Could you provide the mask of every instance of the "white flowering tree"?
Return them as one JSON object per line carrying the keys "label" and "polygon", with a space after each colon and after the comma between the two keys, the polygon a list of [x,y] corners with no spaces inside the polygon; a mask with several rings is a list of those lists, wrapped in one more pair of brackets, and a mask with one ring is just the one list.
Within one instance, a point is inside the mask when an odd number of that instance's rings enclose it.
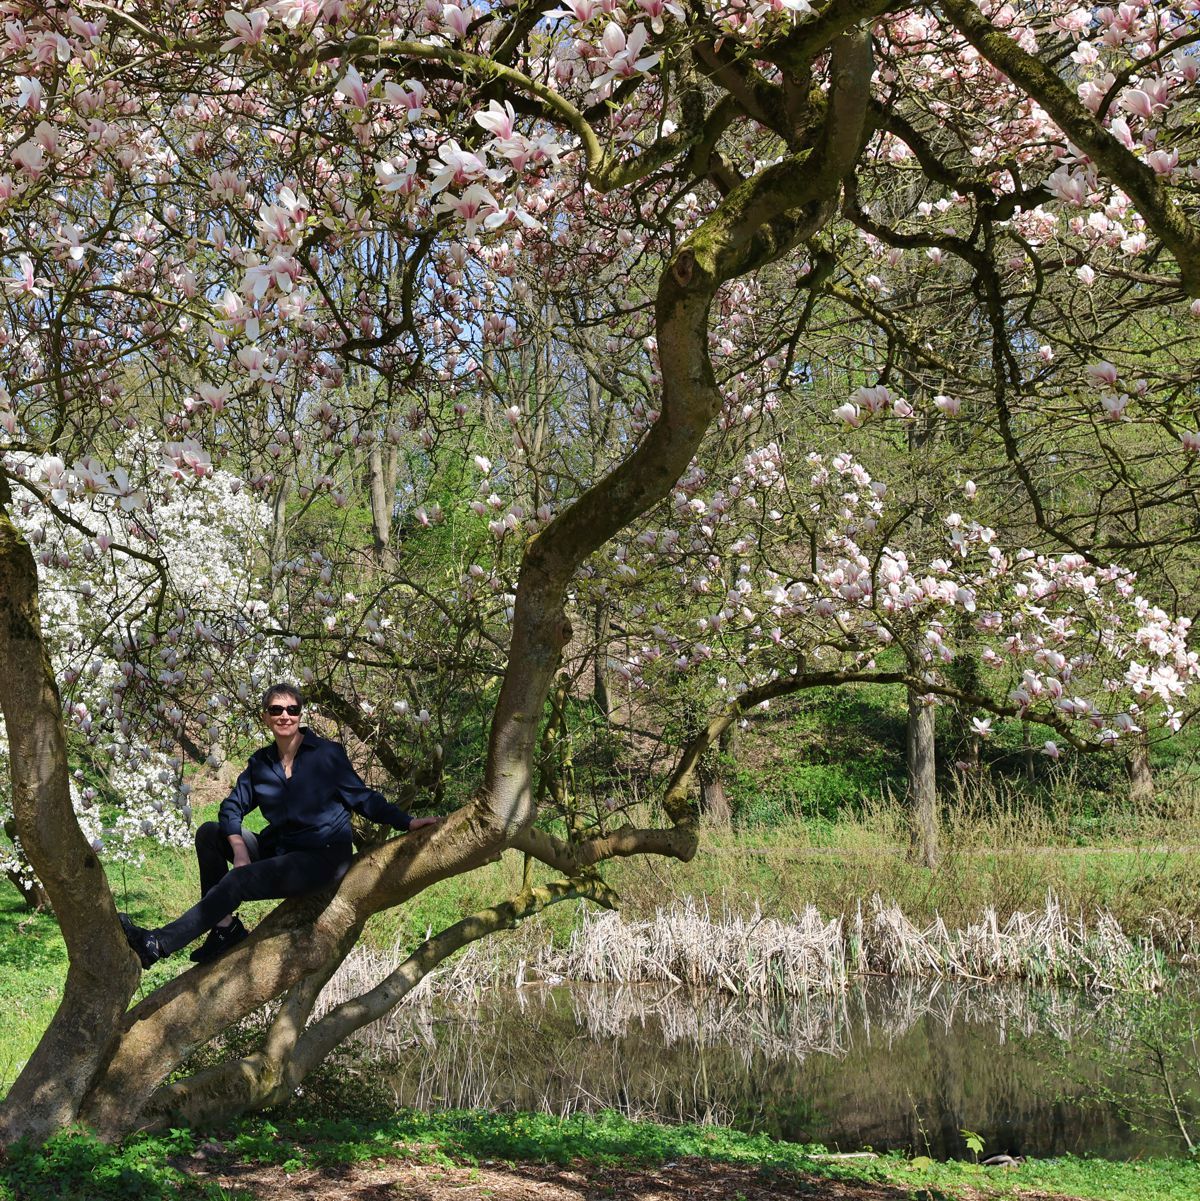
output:
{"label": "white flowering tree", "polygon": [[[1054,742],[1107,743],[1157,717],[1175,721],[1193,667],[1184,627],[1143,600],[1111,559],[1185,541],[1197,444],[1192,299],[1200,296],[1200,230],[1195,223],[1194,9],[1169,3],[1098,10],[946,0],[918,9],[875,0],[742,4],[525,0],[486,7],[368,0],[272,0],[260,6],[6,2],[0,88],[7,98],[0,169],[4,456],[0,489],[0,678],[17,838],[53,903],[72,961],[61,1008],[0,1110],[0,1139],[41,1135],[78,1120],[110,1136],[153,1123],[209,1119],[281,1101],[338,1042],[394,1005],[432,967],[461,946],[568,897],[614,903],[596,868],[617,854],[693,855],[698,822],[688,783],[707,732],[683,753],[662,798],[666,825],[645,830],[606,815],[560,839],[536,827],[545,703],[572,637],[572,606],[624,605],[639,647],[622,666],[638,686],[727,657],[723,721],[818,676],[864,678],[879,647],[901,647],[899,681],[919,695],[954,695],[941,670],[966,622],[986,649],[995,684],[968,698],[984,735],[990,713],[1022,713],[1051,727]],[[72,527],[108,562],[94,519],[74,528],[66,507],[89,490],[130,517],[120,554],[154,565],[164,460],[193,477],[230,469],[272,507],[272,596],[237,591],[218,622],[194,590],[111,656],[140,686],[104,715],[105,738],[178,737],[177,672],[201,698],[205,658],[294,653],[344,640],[328,671],[405,675],[391,694],[351,698],[427,727],[437,721],[439,656],[490,672],[488,753],[466,803],[439,826],[362,853],[337,891],[283,904],[229,957],[181,975],[126,1011],[138,976],[95,855],[72,807],[62,693],[43,631],[35,551],[23,531],[63,525],[46,546],[72,557]],[[833,394],[838,421],[883,444],[913,423],[970,423],[998,466],[977,484],[994,505],[1029,513],[1043,553],[1028,555],[941,504],[946,548],[927,557],[890,532],[870,462],[839,458],[804,421],[772,438],[768,418]],[[372,915],[512,847],[549,867],[552,878],[438,933],[373,989],[312,1022],[315,999]],[[362,455],[338,455],[341,442],[358,451],[411,448],[400,527],[370,595],[343,587],[336,547],[286,554],[286,503],[345,503]],[[165,1083],[193,1048],[270,1000],[281,1002],[261,1049],[193,1079]],[[578,356],[554,387],[554,355],[509,368],[536,325]],[[665,624],[635,595],[644,578],[670,580],[682,597]],[[1086,488],[1064,483],[1060,464],[1089,470]],[[422,569],[426,544],[454,571]]]}
{"label": "white flowering tree", "polygon": [[[232,476],[195,463],[184,474],[178,459],[130,443],[119,454],[127,464],[148,458],[153,467],[146,488],[131,492],[125,467],[114,469],[127,484],[123,497],[100,464],[84,462],[69,470],[58,457],[10,457],[8,467],[27,494],[13,509],[14,523],[35,554],[45,641],[62,699],[67,735],[74,747],[70,789],[76,817],[90,846],[107,861],[141,863],[147,838],[169,846],[191,841],[191,786],[183,778],[184,749],[215,764],[223,760],[229,741],[246,732],[254,716],[255,689],[283,673],[280,652],[265,642],[270,620],[258,580],[268,522],[267,508]],[[43,902],[43,891],[17,840],[0,854],[0,865],[32,902]],[[5,779],[10,775],[5,746],[0,766]],[[16,831],[9,812],[3,813],[5,828]]]}

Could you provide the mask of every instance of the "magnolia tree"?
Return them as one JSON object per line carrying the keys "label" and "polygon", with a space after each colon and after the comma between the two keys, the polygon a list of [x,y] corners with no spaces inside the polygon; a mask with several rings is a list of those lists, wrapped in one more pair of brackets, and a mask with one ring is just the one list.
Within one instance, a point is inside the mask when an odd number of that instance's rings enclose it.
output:
{"label": "magnolia tree", "polygon": [[[1187,93],[1196,76],[1196,15],[1187,4],[1084,10],[1068,4],[904,7],[877,0],[707,5],[653,0],[493,5],[277,0],[246,12],[217,3],[105,5],[5,0],[0,225],[5,297],[0,496],[0,642],[15,831],[59,918],[72,962],[61,1007],[0,1110],[5,1140],[82,1122],[109,1136],[156,1123],[216,1118],[283,1100],[338,1042],[387,1011],[431,968],[461,946],[568,897],[614,903],[596,868],[614,855],[695,853],[697,820],[688,785],[706,734],[682,752],[661,799],[666,826],[647,830],[605,815],[558,838],[536,827],[544,707],[571,636],[570,605],[625,604],[639,643],[622,668],[640,685],[729,656],[723,684],[738,711],[822,672],[865,674],[882,646],[902,647],[901,679],[920,695],[954,694],[939,669],[968,623],[986,642],[998,685],[966,700],[983,711],[1028,713],[1068,740],[1108,742],[1159,714],[1172,721],[1193,666],[1182,627],[1139,600],[1128,577],[1087,557],[1184,537],[1197,437],[1189,297],[1200,297],[1200,232],[1190,219],[1196,156]],[[227,614],[280,656],[337,638],[381,675],[419,631],[422,662],[385,701],[398,720],[435,723],[438,629],[464,628],[495,669],[487,757],[467,803],[440,826],[363,852],[337,891],[285,903],[226,958],[183,974],[126,1011],[139,977],[96,857],[73,812],[62,697],[41,626],[36,557],[23,530],[73,522],[52,471],[131,515],[124,554],[154,558],[159,454],[193,475],[231,469],[275,509],[272,604],[246,593]],[[782,402],[838,392],[838,421],[884,440],[905,422],[941,422],[970,407],[1005,465],[995,473],[1057,554],[1020,555],[968,516],[952,522],[945,551],[919,560],[884,529],[866,464],[812,453],[801,431],[758,437]],[[319,991],[374,913],[509,849],[522,850],[554,875],[434,936],[370,991],[311,1021]],[[284,501],[346,500],[330,444],[411,452],[396,549],[367,605],[341,587],[329,547],[287,554]],[[123,697],[102,714],[105,737],[183,734],[169,702],[177,669],[206,704],[202,643],[227,644],[189,599],[153,613]],[[167,1085],[191,1050],[267,1002],[278,1002],[259,1051]],[[555,356],[513,358],[537,325],[577,347],[579,364],[547,388]],[[639,587],[681,582],[694,625],[656,625]],[[415,569],[425,537],[461,550],[457,569],[436,578]],[[1090,491],[1064,486],[1048,448],[1061,444],[1065,463],[1094,466]],[[432,488],[454,455],[471,482],[465,492]],[[187,651],[142,674],[162,644]],[[98,546],[101,516],[71,527]],[[530,387],[495,406],[495,385]],[[128,438],[156,453],[121,459]]]}
{"label": "magnolia tree", "polygon": [[[659,678],[699,677],[725,693],[726,708],[687,749],[694,756],[755,707],[803,688],[853,681],[904,683],[931,706],[950,698],[977,710],[971,722],[978,737],[988,738],[995,716],[1015,716],[1047,727],[1042,754],[1057,760],[1065,744],[1080,749],[1115,745],[1126,735],[1181,726],[1183,700],[1200,667],[1188,642],[1190,620],[1171,616],[1139,595],[1132,574],[1118,567],[1096,568],[1079,554],[1044,555],[1000,545],[996,531],[955,511],[943,515],[935,553],[918,559],[896,542],[902,523],[886,487],[848,454],[807,455],[806,473],[785,472],[781,448],[773,442],[746,455],[741,469],[715,490],[699,471],[688,471],[676,486],[671,526],[642,528],[630,542],[614,538],[606,571],[597,563],[591,576],[633,591],[626,629],[628,651],[617,672],[640,690],[653,692]],[[984,685],[976,692],[964,691],[946,671],[964,647],[981,658]],[[876,660],[886,653],[897,665],[883,670]]]}

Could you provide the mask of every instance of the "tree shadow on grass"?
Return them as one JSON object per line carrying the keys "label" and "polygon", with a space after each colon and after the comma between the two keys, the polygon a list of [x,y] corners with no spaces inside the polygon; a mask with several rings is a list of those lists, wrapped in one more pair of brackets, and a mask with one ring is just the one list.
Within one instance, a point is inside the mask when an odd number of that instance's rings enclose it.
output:
{"label": "tree shadow on grass", "polygon": [[0,1163],[0,1201],[229,1201],[233,1198],[269,1198],[274,1201],[361,1201],[402,1195],[415,1201],[445,1201],[487,1197],[492,1201],[569,1201],[594,1198],[723,1201],[740,1196],[749,1201],[796,1197],[825,1201],[889,1201],[910,1194],[866,1177],[870,1170],[806,1161],[801,1149],[702,1127],[665,1127],[635,1124],[611,1114],[555,1120],[537,1115],[446,1112],[435,1114],[402,1113],[382,1122],[316,1121],[248,1123],[217,1141],[186,1130],[133,1138],[116,1147],[75,1131],[61,1134],[40,1148],[17,1144]]}

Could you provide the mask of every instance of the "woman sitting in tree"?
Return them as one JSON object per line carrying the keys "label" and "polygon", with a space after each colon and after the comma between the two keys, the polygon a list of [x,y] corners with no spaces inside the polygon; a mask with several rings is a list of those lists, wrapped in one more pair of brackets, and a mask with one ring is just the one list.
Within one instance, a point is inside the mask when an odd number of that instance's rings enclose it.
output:
{"label": "woman sitting in tree", "polygon": [[[219,810],[218,821],[201,824],[196,834],[201,900],[171,923],[154,929],[142,928],[121,914],[125,936],[145,969],[208,931],[208,938],[189,957],[198,964],[213,960],[249,935],[235,911],[243,901],[287,898],[312,892],[342,879],[353,855],[351,811],[406,832],[439,823],[439,817],[412,817],[367,786],[353,769],[343,746],[300,725],[303,702],[300,690],[289,684],[275,684],[262,697],[262,717],[275,742],[254,753]],[[242,827],[244,817],[258,807],[269,823],[258,836]]]}

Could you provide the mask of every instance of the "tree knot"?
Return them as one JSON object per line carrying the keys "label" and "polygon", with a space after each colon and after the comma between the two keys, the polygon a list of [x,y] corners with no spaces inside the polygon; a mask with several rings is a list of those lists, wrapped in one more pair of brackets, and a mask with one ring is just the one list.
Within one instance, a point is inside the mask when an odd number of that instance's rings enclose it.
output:
{"label": "tree knot", "polygon": [[684,247],[676,257],[672,265],[672,273],[677,283],[681,286],[687,286],[693,278],[696,263],[695,252],[690,248]]}

